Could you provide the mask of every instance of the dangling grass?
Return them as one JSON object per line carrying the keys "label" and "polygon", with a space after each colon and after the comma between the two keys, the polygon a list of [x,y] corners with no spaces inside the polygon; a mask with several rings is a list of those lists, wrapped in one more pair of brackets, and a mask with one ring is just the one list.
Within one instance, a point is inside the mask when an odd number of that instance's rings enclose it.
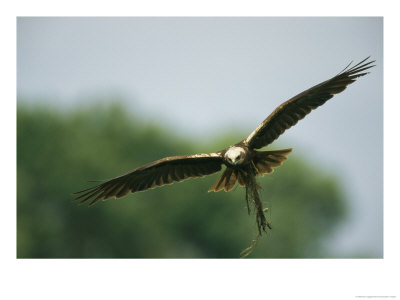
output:
{"label": "dangling grass", "polygon": [[268,212],[268,208],[264,209],[258,191],[261,187],[256,180],[255,172],[251,169],[247,174],[246,179],[246,201],[249,215],[251,211],[251,206],[254,206],[256,213],[256,220],[258,232],[256,236],[252,241],[249,247],[243,250],[240,254],[241,257],[244,258],[251,254],[255,248],[259,239],[263,232],[267,233],[266,228],[272,229],[271,225],[266,219],[264,212]]}

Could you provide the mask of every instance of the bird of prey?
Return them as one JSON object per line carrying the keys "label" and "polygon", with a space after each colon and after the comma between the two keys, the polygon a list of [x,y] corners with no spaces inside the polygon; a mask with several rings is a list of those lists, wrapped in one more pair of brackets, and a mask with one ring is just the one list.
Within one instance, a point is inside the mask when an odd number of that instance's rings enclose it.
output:
{"label": "bird of prey", "polygon": [[90,206],[101,200],[122,197],[129,193],[139,192],[192,178],[201,177],[219,172],[224,164],[225,170],[209,191],[217,192],[222,190],[229,192],[237,183],[246,189],[246,201],[249,212],[251,207],[255,207],[257,228],[260,236],[267,227],[271,229],[271,224],[267,222],[258,192],[259,186],[256,181],[256,176],[262,176],[273,172],[273,168],[280,166],[287,158],[292,149],[265,151],[257,150],[270,144],[288,129],[302,119],[314,109],[322,105],[336,94],[341,92],[358,78],[367,74],[366,70],[372,68],[375,61],[368,61],[369,57],[351,67],[351,63],[337,75],[293,97],[280,105],[246,138],[238,143],[223,150],[211,153],[168,157],[149,163],[122,175],[85,190],[80,191],[75,199],[83,203],[90,201]]}

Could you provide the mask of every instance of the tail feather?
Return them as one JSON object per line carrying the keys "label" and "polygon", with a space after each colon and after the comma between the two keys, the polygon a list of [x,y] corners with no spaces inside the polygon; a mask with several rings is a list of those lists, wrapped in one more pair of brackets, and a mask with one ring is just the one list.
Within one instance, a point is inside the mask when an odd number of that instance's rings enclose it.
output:
{"label": "tail feather", "polygon": [[238,180],[239,185],[243,187],[246,185],[245,178],[245,174],[242,172],[238,172],[237,178]]}
{"label": "tail feather", "polygon": [[224,190],[227,192],[233,189],[237,180],[238,176],[238,171],[228,167],[227,167],[223,173],[219,178],[215,184],[209,189],[209,192],[214,191],[214,192],[218,192],[222,190]]}
{"label": "tail feather", "polygon": [[233,189],[237,180],[237,172],[235,169],[234,171],[229,173],[231,173],[231,176],[227,177],[224,189],[227,192]]}
{"label": "tail feather", "polygon": [[225,188],[225,187],[231,180],[233,169],[229,168],[226,168],[222,175],[221,175],[217,181],[209,190],[209,192],[213,191],[217,192]]}

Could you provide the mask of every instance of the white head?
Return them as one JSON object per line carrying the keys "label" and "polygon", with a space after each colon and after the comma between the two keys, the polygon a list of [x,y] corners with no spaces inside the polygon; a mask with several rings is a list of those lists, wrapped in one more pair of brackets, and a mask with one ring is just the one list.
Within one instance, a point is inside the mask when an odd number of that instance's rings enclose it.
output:
{"label": "white head", "polygon": [[225,158],[229,164],[236,165],[243,163],[245,156],[245,151],[243,148],[234,146],[232,147],[230,147],[225,154]]}

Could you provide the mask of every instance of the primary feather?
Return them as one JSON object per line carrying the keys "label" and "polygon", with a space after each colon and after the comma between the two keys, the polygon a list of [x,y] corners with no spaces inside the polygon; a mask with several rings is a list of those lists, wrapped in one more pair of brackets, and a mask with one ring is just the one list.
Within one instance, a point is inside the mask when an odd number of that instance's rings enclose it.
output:
{"label": "primary feather", "polygon": [[244,141],[251,149],[258,149],[269,145],[288,129],[293,126],[302,119],[314,109],[322,105],[336,94],[342,92],[350,84],[354,82],[356,78],[366,75],[369,72],[363,72],[373,67],[374,61],[366,62],[369,57],[352,67],[347,66],[344,70],[334,77],[319,84],[297,95],[283,103],[272,112]]}
{"label": "primary feather", "polygon": [[101,200],[106,200],[112,198],[120,198],[130,192],[132,193],[140,191],[144,191],[153,188],[182,181],[189,178],[201,177],[212,174],[219,171],[223,162],[222,157],[216,153],[200,154],[184,156],[167,157],[145,165],[113,179],[107,181],[89,189],[77,192],[74,194],[82,194],[74,200],[80,200],[81,205],[92,198],[90,206]]}

